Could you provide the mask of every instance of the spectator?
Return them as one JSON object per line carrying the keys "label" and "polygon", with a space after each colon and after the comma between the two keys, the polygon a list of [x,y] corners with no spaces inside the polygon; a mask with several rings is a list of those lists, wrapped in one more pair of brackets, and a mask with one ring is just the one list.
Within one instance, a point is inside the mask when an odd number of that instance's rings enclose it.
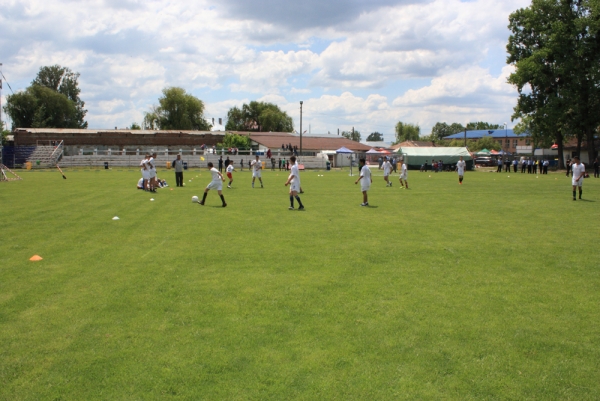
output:
{"label": "spectator", "polygon": [[181,156],[179,153],[176,158],[172,163],[174,170],[175,168],[176,186],[179,187],[183,187],[183,160],[181,160]]}

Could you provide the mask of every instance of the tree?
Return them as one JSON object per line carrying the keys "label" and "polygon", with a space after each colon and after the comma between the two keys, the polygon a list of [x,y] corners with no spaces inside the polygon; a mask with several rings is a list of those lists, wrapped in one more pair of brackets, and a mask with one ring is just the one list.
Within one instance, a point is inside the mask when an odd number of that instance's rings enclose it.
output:
{"label": "tree", "polygon": [[450,125],[444,122],[437,122],[432,129],[431,136],[434,140],[440,140],[447,136],[455,134],[464,131],[465,127],[458,123],[453,123]]}
{"label": "tree", "polygon": [[[483,149],[494,150],[501,150],[501,147],[497,140],[490,136],[485,136],[477,140],[469,141],[467,145],[470,151],[477,152]],[[464,145],[459,145],[462,146]]]}
{"label": "tree", "polygon": [[88,123],[83,120],[87,111],[83,108],[85,104],[79,97],[80,90],[78,86],[79,73],[74,73],[68,68],[56,65],[51,67],[42,67],[30,86],[23,91],[8,96],[4,110],[12,118],[12,129],[20,127],[43,128],[87,128]]}
{"label": "tree", "polygon": [[211,126],[204,117],[204,104],[201,100],[186,92],[183,88],[175,87],[169,87],[162,90],[163,96],[159,98],[159,106],[153,106],[149,112],[145,113],[143,125],[145,129],[176,130],[199,130],[201,131],[210,130]]}
{"label": "tree", "polygon": [[367,141],[371,142],[375,142],[384,141],[383,134],[382,134],[378,132],[373,132],[367,137]]}
{"label": "tree", "polygon": [[579,149],[584,137],[588,139],[588,153],[590,158],[594,157],[594,132],[600,124],[600,116],[597,111],[600,104],[600,3],[596,0],[533,0],[530,7],[518,10],[509,16],[509,28],[512,33],[509,38],[507,48],[509,55],[506,62],[515,66],[515,70],[507,80],[516,87],[519,94],[512,118],[524,120],[528,117],[529,132],[539,140],[553,139],[558,146],[560,165],[564,165],[562,148],[563,141],[573,136],[577,137]]}
{"label": "tree", "polygon": [[131,125],[130,129],[133,130],[141,130],[140,124],[139,126],[136,122],[133,122]]}
{"label": "tree", "polygon": [[250,148],[250,140],[248,136],[230,133],[226,133],[221,143],[218,143],[218,146],[224,148],[234,148],[243,149]]}
{"label": "tree", "polygon": [[396,139],[395,144],[410,140],[419,140],[420,134],[420,127],[417,125],[409,124],[399,121],[395,127],[395,131]]}
{"label": "tree", "polygon": [[292,117],[290,117],[275,104],[264,102],[251,101],[249,104],[244,104],[241,109],[237,107],[231,108],[228,112],[227,119],[226,130],[239,131],[270,132],[291,132],[294,130]]}
{"label": "tree", "polygon": [[357,142],[360,142],[361,138],[361,136],[360,132],[355,130],[356,131],[343,131],[341,134],[343,137]]}
{"label": "tree", "polygon": [[485,122],[471,122],[467,124],[466,129],[469,130],[493,130],[498,129],[502,126],[498,124],[493,124]]}

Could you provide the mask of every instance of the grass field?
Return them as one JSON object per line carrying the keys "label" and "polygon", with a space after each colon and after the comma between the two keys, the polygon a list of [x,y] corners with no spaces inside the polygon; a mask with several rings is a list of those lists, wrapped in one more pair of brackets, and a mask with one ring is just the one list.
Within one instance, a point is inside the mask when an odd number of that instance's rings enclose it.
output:
{"label": "grass field", "polygon": [[[554,172],[546,176],[469,172],[460,187],[455,174],[409,172],[410,190],[386,186],[376,170],[368,208],[361,207],[360,189],[347,172],[302,172],[304,212],[289,211],[285,172],[264,172],[265,189],[251,189],[249,172],[237,172],[232,190],[223,189],[229,206],[222,209],[216,191],[210,191],[205,207],[191,203],[192,194],[200,196],[210,177],[206,169],[185,172],[186,188],[163,189],[152,195],[134,189],[140,172],[123,170],[66,170],[67,181],[56,171],[22,172],[23,181],[0,183],[0,400],[60,400],[333,399],[588,400],[600,398],[600,278],[598,242],[600,180],[586,179],[582,201],[571,201],[570,178]],[[174,185],[173,172],[158,173]],[[36,253],[43,261],[28,261]]]}

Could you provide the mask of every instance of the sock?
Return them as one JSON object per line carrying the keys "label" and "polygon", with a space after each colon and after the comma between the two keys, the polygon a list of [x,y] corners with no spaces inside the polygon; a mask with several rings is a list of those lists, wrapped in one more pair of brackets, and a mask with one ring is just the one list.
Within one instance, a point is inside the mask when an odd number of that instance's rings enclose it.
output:
{"label": "sock", "polygon": [[233,181],[229,181],[229,184],[227,185],[231,186],[232,182]]}
{"label": "sock", "polygon": [[573,197],[575,200],[576,196],[576,191],[573,191]]}
{"label": "sock", "polygon": [[295,197],[298,202],[298,203],[301,209],[303,206],[303,205],[301,201],[299,196],[297,194]]}
{"label": "sock", "polygon": [[582,189],[579,189],[579,197],[581,200],[582,193]]}
{"label": "sock", "polygon": [[206,191],[203,195],[203,199],[202,199],[201,203],[204,203],[207,196],[207,195]]}
{"label": "sock", "polygon": [[226,203],[223,195],[220,195],[220,199],[221,198],[223,204],[225,204]]}
{"label": "sock", "polygon": [[254,188],[254,182],[252,182],[252,188]]}
{"label": "sock", "polygon": [[290,205],[293,209],[294,205],[294,198],[291,194],[290,196]]}
{"label": "sock", "polygon": [[460,179],[459,177],[459,181],[461,184],[463,180],[462,176]]}

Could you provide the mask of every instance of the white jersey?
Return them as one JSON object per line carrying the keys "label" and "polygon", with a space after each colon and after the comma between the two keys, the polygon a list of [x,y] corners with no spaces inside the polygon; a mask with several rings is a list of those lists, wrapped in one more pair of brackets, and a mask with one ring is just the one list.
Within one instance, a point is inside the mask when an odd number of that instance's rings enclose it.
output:
{"label": "white jersey", "polygon": [[407,178],[407,168],[406,164],[403,163],[401,167],[401,173],[400,177],[406,180]]}
{"label": "white jersey", "polygon": [[456,168],[457,166],[457,171],[458,175],[464,175],[465,167],[466,167],[466,163],[464,160],[460,161],[460,159],[457,163]]}
{"label": "white jersey", "polygon": [[389,161],[385,161],[382,166],[382,167],[384,171],[384,176],[388,176],[390,173],[392,169],[392,166],[390,162]]}
{"label": "white jersey", "polygon": [[259,160],[256,160],[252,161],[253,170],[256,171],[260,171],[262,168],[262,162]]}
{"label": "white jersey", "polygon": [[221,178],[219,171],[214,167],[213,166],[210,170],[210,172],[212,176],[212,180],[213,182],[217,182],[222,181]]}
{"label": "white jersey", "polygon": [[368,166],[367,167],[366,165],[361,168],[360,175],[361,176],[363,177],[360,182],[362,191],[366,191],[370,188],[371,184],[371,172]]}
{"label": "white jersey", "polygon": [[147,165],[148,169],[153,170],[151,169],[155,169],[154,160],[154,159],[152,156],[151,158],[147,160]]}
{"label": "white jersey", "polygon": [[294,177],[290,182],[290,184],[297,184],[298,186],[300,185],[300,181],[298,164],[296,163],[294,163],[291,168],[290,174],[288,178],[292,176],[294,176]]}
{"label": "white jersey", "polygon": [[233,164],[229,164],[226,170],[227,173],[232,173],[234,171],[234,167]]}
{"label": "white jersey", "polygon": [[[582,186],[583,180],[584,180],[583,175],[585,172],[585,167],[583,163],[578,163],[580,164],[573,164],[571,168],[572,168],[572,185],[575,185]],[[576,179],[579,178],[578,182]]]}

